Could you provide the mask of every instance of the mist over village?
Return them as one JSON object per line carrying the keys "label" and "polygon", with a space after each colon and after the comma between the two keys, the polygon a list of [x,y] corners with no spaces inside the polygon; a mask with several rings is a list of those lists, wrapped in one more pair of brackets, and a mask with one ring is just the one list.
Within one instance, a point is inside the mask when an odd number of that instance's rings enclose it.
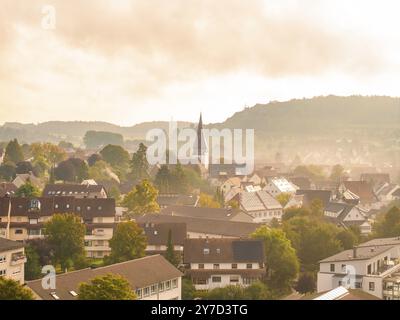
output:
{"label": "mist over village", "polygon": [[[62,301],[134,300],[134,309],[144,301],[157,303],[142,315],[184,317],[194,313],[207,317],[218,315],[249,316],[257,303],[302,300],[400,300],[400,94],[397,84],[400,79],[398,2],[394,1],[263,0],[239,1],[88,0],[80,4],[64,0],[2,0],[0,15],[0,300],[29,300]],[[189,308],[190,301],[195,301],[197,309]]]}

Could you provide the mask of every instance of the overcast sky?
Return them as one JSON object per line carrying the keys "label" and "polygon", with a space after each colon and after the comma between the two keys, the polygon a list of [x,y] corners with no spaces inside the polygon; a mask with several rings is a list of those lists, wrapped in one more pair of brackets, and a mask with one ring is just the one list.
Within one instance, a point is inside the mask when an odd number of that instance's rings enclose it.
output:
{"label": "overcast sky", "polygon": [[[199,112],[203,111],[205,123],[222,121],[244,107],[271,101],[331,94],[346,95],[356,94],[400,96],[400,1],[394,0],[178,0],[0,0],[0,123],[12,121],[37,123],[52,120],[100,120],[126,125],[152,120],[180,120],[197,121]],[[43,5],[53,5],[56,10],[55,30],[43,28]]]}

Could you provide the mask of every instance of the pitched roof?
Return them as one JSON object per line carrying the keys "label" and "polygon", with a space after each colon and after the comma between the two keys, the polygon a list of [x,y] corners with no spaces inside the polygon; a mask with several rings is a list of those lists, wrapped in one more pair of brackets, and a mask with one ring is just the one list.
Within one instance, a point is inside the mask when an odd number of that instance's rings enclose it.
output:
{"label": "pitched roof", "polygon": [[160,206],[165,207],[163,206],[179,205],[190,206],[194,206],[197,204],[198,200],[198,196],[194,195],[171,194],[160,194],[157,198],[157,202]]}
{"label": "pitched roof", "polygon": [[275,178],[268,179],[268,183],[271,183],[283,193],[289,193],[296,192],[296,189],[294,185],[285,178],[282,177],[280,178],[275,177]]}
{"label": "pitched roof", "polygon": [[27,282],[28,287],[30,288],[44,300],[54,300],[50,294],[54,292],[61,300],[75,300],[78,298],[71,295],[70,291],[74,291],[78,294],[79,284],[83,282],[87,282],[96,277],[105,275],[109,273],[121,275],[128,280],[133,290],[146,287],[160,282],[174,279],[182,276],[181,272],[168,262],[165,258],[160,255],[155,255],[134,260],[94,269],[86,269],[58,275],[56,277],[56,284],[57,286],[55,290],[51,289],[47,290],[43,289],[41,279]]}
{"label": "pitched roof", "polygon": [[325,208],[327,206],[330,201],[332,197],[332,192],[328,190],[297,190],[296,194],[299,195],[304,195],[303,201],[304,205],[309,206],[315,200],[321,200]]}
{"label": "pitched roof", "polygon": [[359,247],[366,246],[379,246],[396,245],[400,245],[400,235],[399,237],[389,238],[380,238],[371,240],[366,242],[359,245]]}
{"label": "pitched roof", "polygon": [[356,248],[356,254],[354,257],[354,249],[346,250],[322,260],[319,262],[332,262],[347,261],[366,260],[370,259],[392,249],[394,247],[393,245],[371,246],[363,246],[361,245]]}
{"label": "pitched roof", "polygon": [[262,240],[246,240],[224,239],[187,239],[184,246],[184,263],[235,263],[258,262],[263,262],[265,257],[264,250],[264,244]]}
{"label": "pitched roof", "polygon": [[390,175],[387,173],[362,173],[360,176],[360,180],[363,181],[365,181],[374,185],[377,184],[384,182],[386,183],[390,183]]}
{"label": "pitched roof", "polygon": [[311,180],[307,177],[294,177],[289,180],[295,185],[301,189],[310,189],[311,187]]}
{"label": "pitched roof", "polygon": [[170,230],[171,232],[172,243],[175,245],[183,245],[186,239],[187,232],[185,223],[180,223],[160,222],[154,223],[156,222],[144,222],[138,224],[144,231],[149,245],[167,245],[169,232]]}
{"label": "pitched roof", "polygon": [[266,191],[263,190],[255,192],[241,192],[239,196],[239,201],[242,208],[247,212],[260,211],[278,209],[282,209],[282,205],[271,195]]}
{"label": "pitched roof", "polygon": [[137,222],[141,224],[150,222],[157,223],[185,223],[187,232],[191,232],[196,233],[209,235],[210,236],[215,235],[227,237],[242,238],[247,238],[251,234],[255,232],[258,228],[262,226],[261,224],[242,222],[227,221],[196,218],[179,216],[159,215],[145,215],[136,219]]}
{"label": "pitched roof", "polygon": [[3,252],[11,250],[15,250],[23,248],[24,246],[22,243],[15,241],[10,240],[3,238],[0,237],[0,253]]}
{"label": "pitched roof", "polygon": [[11,195],[11,196],[15,194],[15,193],[18,189],[13,183],[7,182],[2,182],[4,183],[0,183],[0,197],[3,197],[7,195]]}
{"label": "pitched roof", "polygon": [[56,196],[71,196],[82,195],[86,196],[92,193],[97,193],[101,192],[105,188],[101,185],[83,184],[47,184],[44,189],[42,195],[43,197]]}
{"label": "pitched roof", "polygon": [[350,190],[353,193],[359,197],[362,202],[372,202],[377,201],[377,198],[373,191],[372,187],[371,186],[368,182],[364,181],[345,181],[343,183],[346,189]]}

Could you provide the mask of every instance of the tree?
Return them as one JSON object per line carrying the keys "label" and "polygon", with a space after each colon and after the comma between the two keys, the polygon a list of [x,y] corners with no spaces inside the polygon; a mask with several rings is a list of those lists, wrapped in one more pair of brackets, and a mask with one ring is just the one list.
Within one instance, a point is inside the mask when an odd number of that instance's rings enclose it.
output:
{"label": "tree", "polygon": [[38,255],[39,259],[39,264],[42,266],[48,265],[52,264],[52,262],[54,255],[54,250],[51,244],[50,245],[46,239],[33,239],[27,241],[27,245],[33,249]]}
{"label": "tree", "polygon": [[274,299],[272,294],[266,285],[260,281],[257,281],[245,289],[246,294],[246,298],[250,300],[270,300]]}
{"label": "tree", "polygon": [[207,294],[206,299],[207,300],[247,300],[247,295],[244,287],[237,285],[231,285],[221,288],[217,288],[212,290]]}
{"label": "tree", "polygon": [[111,255],[105,260],[110,263],[117,263],[139,258],[145,256],[145,251],[147,244],[147,239],[142,228],[141,228],[133,221],[118,223],[112,238],[109,242],[109,245],[111,249]]}
{"label": "tree", "polygon": [[5,151],[4,162],[11,162],[15,164],[24,161],[24,157],[22,149],[17,139],[14,139],[9,142],[7,146]]}
{"label": "tree", "polygon": [[31,151],[33,158],[33,162],[36,163],[40,161],[46,164],[46,166],[51,168],[50,175],[53,179],[54,171],[56,164],[66,159],[67,155],[65,151],[60,147],[56,145],[49,143],[33,143],[31,146]]}
{"label": "tree", "polygon": [[312,180],[320,180],[325,179],[325,175],[324,174],[322,166],[310,165],[304,166],[306,165],[301,165],[297,167],[296,167],[293,173],[296,176],[302,176],[310,178]]}
{"label": "tree", "polygon": [[133,154],[132,159],[130,163],[130,165],[132,172],[133,178],[134,180],[138,180],[147,179],[149,176],[149,164],[147,160],[147,147],[142,143],[140,143],[139,147],[136,153]]}
{"label": "tree", "polygon": [[112,144],[108,145],[100,151],[100,155],[102,156],[103,160],[110,164],[112,167],[117,168],[123,168],[128,167],[128,166],[130,159],[129,154],[125,149],[118,145],[110,145]]}
{"label": "tree", "polygon": [[297,283],[296,287],[296,291],[302,294],[307,294],[315,292],[316,288],[316,281],[315,276],[313,273],[307,272],[301,274]]}
{"label": "tree", "polygon": [[352,249],[357,243],[357,236],[350,230],[343,230],[337,234],[336,239],[340,241],[341,245],[344,250]]}
{"label": "tree", "polygon": [[199,206],[205,208],[221,208],[221,205],[216,201],[215,201],[213,197],[207,194],[203,193],[200,194],[199,202]]}
{"label": "tree", "polygon": [[27,173],[33,172],[33,167],[31,162],[27,161],[21,161],[23,162],[18,162],[16,165],[16,173],[19,174],[29,174]]}
{"label": "tree", "polygon": [[268,280],[272,288],[276,289],[283,292],[287,291],[290,287],[291,283],[296,277],[299,271],[299,263],[297,258],[295,249],[292,247],[291,243],[282,230],[278,229],[270,229],[266,226],[262,226],[250,236],[255,239],[260,239],[264,241],[266,265]]}
{"label": "tree", "polygon": [[89,177],[89,170],[87,164],[82,160],[78,158],[71,158],[64,161],[59,164],[55,170],[55,175],[56,179],[69,182],[81,182]]}
{"label": "tree", "polygon": [[214,201],[216,201],[218,203],[220,207],[224,207],[225,203],[225,201],[224,192],[218,187],[215,193],[214,197]]}
{"label": "tree", "polygon": [[38,279],[41,275],[41,268],[39,255],[36,251],[31,245],[27,245],[25,248],[25,254],[27,258],[27,262],[25,264],[25,279],[28,280],[33,280]]}
{"label": "tree", "polygon": [[83,140],[85,144],[88,149],[97,149],[101,147],[109,144],[121,146],[123,145],[123,136],[120,134],[102,131],[87,131],[83,139]]}
{"label": "tree", "polygon": [[130,284],[123,276],[109,273],[103,276],[99,276],[90,280],[88,283],[80,283],[78,291],[78,296],[79,300],[134,300],[137,298],[135,293],[134,293]]}
{"label": "tree", "polygon": [[61,141],[58,143],[58,147],[62,148],[63,149],[73,149],[74,147],[74,145],[70,142],[65,141]]}
{"label": "tree", "polygon": [[338,164],[338,165],[333,166],[332,169],[330,177],[330,179],[337,182],[341,182],[345,176],[345,171],[344,167]]}
{"label": "tree", "polygon": [[150,213],[157,213],[161,210],[157,202],[158,190],[147,180],[143,180],[140,184],[136,185],[134,189],[126,195],[122,203],[122,205],[128,209],[128,216],[137,215],[142,215]]}
{"label": "tree", "polygon": [[193,300],[195,297],[196,290],[195,287],[190,279],[183,278],[182,281],[182,300]]}
{"label": "tree", "polygon": [[41,193],[39,189],[31,183],[32,182],[28,179],[25,184],[21,186],[17,189],[16,194],[17,197],[32,198],[40,197]]}
{"label": "tree", "polygon": [[169,169],[168,165],[162,165],[156,174],[154,182],[160,192],[164,194],[169,193],[172,188],[172,186],[170,186],[171,182],[171,173]]}
{"label": "tree", "polygon": [[3,163],[0,167],[0,177],[7,181],[10,181],[14,179],[16,174],[16,166],[13,162],[9,162],[4,162]]}
{"label": "tree", "polygon": [[97,163],[97,162],[102,160],[102,157],[98,154],[94,153],[96,154],[93,154],[89,157],[87,161],[89,166],[92,167]]}
{"label": "tree", "polygon": [[34,300],[34,297],[32,292],[28,289],[24,287],[17,282],[13,280],[4,278],[5,277],[0,277],[0,301],[3,300]]}
{"label": "tree", "polygon": [[276,198],[276,200],[283,206],[281,207],[285,207],[289,202],[291,198],[291,194],[287,193],[283,193],[279,194]]}
{"label": "tree", "polygon": [[175,251],[173,242],[172,241],[172,230],[170,229],[168,233],[167,248],[166,252],[165,257],[172,265],[177,266],[179,265],[179,260]]}
{"label": "tree", "polygon": [[395,237],[400,236],[400,210],[399,208],[395,206],[390,209],[381,219],[374,224],[374,233],[375,233],[377,237]]}
{"label": "tree", "polygon": [[79,216],[72,214],[55,214],[50,221],[47,222],[44,227],[44,232],[47,237],[46,240],[54,248],[54,257],[56,263],[60,263],[63,270],[67,269],[69,267],[76,261],[80,259],[84,254],[84,238],[86,231],[84,224],[83,225]]}
{"label": "tree", "polygon": [[321,199],[316,199],[312,201],[310,205],[310,212],[311,216],[318,218],[323,218],[324,216],[324,205]]}

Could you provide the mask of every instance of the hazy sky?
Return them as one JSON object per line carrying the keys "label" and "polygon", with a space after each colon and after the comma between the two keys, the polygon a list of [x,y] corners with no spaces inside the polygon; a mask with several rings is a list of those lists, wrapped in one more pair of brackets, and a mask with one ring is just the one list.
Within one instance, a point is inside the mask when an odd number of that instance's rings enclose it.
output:
{"label": "hazy sky", "polygon": [[[221,121],[247,106],[272,101],[331,94],[346,95],[355,94],[400,96],[400,1],[394,0],[159,0],[0,0],[0,121],[37,122],[52,120],[102,120],[124,125],[130,125],[147,120],[197,120],[199,112],[203,112],[205,122]],[[56,29],[43,28],[43,5],[53,5],[56,10]]]}

